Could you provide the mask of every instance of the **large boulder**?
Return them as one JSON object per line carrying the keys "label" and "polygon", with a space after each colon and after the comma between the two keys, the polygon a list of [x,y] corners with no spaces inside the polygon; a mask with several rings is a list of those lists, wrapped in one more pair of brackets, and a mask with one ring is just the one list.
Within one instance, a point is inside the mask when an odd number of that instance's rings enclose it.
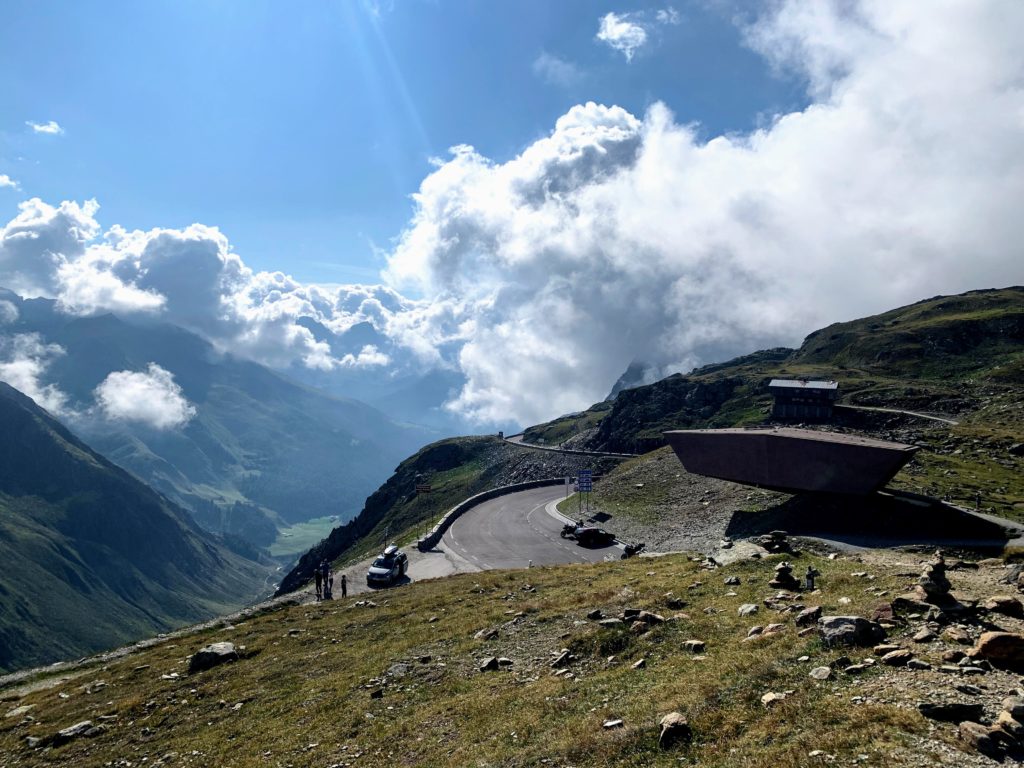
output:
{"label": "large boulder", "polygon": [[239,656],[234,644],[229,642],[217,642],[202,648],[192,656],[189,665],[189,674],[207,670],[227,662],[237,661]]}
{"label": "large boulder", "polygon": [[841,645],[860,646],[873,646],[886,638],[886,632],[878,623],[856,616],[825,616],[818,620],[818,629],[824,645],[829,646]]}
{"label": "large boulder", "polygon": [[995,666],[1017,671],[1024,670],[1024,635],[1008,632],[986,632],[981,635],[976,644],[968,653],[970,657],[978,659],[985,659]]}

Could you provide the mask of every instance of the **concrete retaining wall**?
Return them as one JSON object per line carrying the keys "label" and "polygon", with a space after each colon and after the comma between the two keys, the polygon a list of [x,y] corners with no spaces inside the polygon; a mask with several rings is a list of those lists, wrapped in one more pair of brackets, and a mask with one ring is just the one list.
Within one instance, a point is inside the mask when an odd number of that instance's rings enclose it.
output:
{"label": "concrete retaining wall", "polygon": [[421,550],[429,549],[436,545],[453,522],[465,512],[475,506],[488,500],[512,493],[537,488],[559,485],[564,485],[565,477],[559,477],[514,484],[503,486],[485,491],[464,500],[452,508],[445,514],[428,534],[417,542],[417,548]]}
{"label": "concrete retaining wall", "polygon": [[563,448],[556,446],[548,446],[531,443],[513,441],[509,438],[521,436],[517,434],[504,438],[505,441],[510,443],[519,447],[573,455],[600,457],[621,459],[636,458],[639,454],[590,451]]}

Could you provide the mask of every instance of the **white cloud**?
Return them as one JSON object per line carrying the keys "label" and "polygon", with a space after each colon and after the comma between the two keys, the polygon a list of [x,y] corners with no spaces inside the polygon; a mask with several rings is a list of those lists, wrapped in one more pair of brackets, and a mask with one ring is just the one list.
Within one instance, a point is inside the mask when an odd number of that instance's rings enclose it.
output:
{"label": "white cloud", "polygon": [[655,17],[657,21],[662,24],[676,25],[680,23],[681,17],[678,11],[673,6],[668,6],[665,8],[657,11]]}
{"label": "white cloud", "polygon": [[401,368],[458,370],[466,381],[449,406],[480,421],[533,423],[599,400],[630,362],[640,359],[660,375],[769,345],[793,344],[817,327],[940,294],[1024,282],[1019,244],[1024,238],[1019,202],[1024,196],[1024,53],[1013,32],[1024,24],[1024,4],[806,3],[773,3],[771,12],[745,29],[746,40],[773,65],[805,77],[813,103],[749,134],[701,138],[697,129],[657,102],[641,117],[614,106],[577,104],[558,120],[551,133],[502,163],[461,145],[424,180],[414,195],[415,214],[386,260],[385,286],[319,286],[300,283],[282,272],[253,272],[218,229],[197,224],[180,230],[100,230],[96,203],[50,205],[31,199],[0,233],[0,283],[22,293],[56,297],[68,312],[141,312],[195,329],[220,348],[278,367],[305,366],[343,375],[368,366],[383,376]]}
{"label": "white cloud", "polygon": [[55,121],[51,120],[45,123],[39,123],[32,121],[26,121],[26,124],[36,133],[51,135],[60,135],[64,133],[64,129]]}
{"label": "white cloud", "polygon": [[365,345],[357,355],[347,354],[339,361],[342,366],[349,367],[365,368],[386,366],[390,363],[390,359],[388,355],[383,353],[373,345]]}
{"label": "white cloud", "polygon": [[534,73],[547,83],[563,87],[570,87],[578,84],[583,78],[583,73],[577,65],[572,62],[543,51],[534,61],[532,67]]}
{"label": "white cloud", "polygon": [[16,190],[20,189],[18,182],[9,176],[5,174],[0,174],[0,188],[11,188]]}
{"label": "white cloud", "polygon": [[171,373],[154,363],[150,363],[146,372],[120,371],[110,373],[94,392],[100,412],[108,419],[141,423],[160,430],[182,427],[196,414],[196,409],[185,398],[179,385],[175,382]]}
{"label": "white cloud", "polygon": [[647,32],[642,25],[630,20],[627,14],[620,15],[610,12],[600,19],[599,29],[596,38],[623,54],[627,61],[631,61],[636,51],[646,43],[648,38]]}
{"label": "white cloud", "polygon": [[[56,385],[43,383],[42,379],[53,360],[63,355],[66,351],[58,345],[45,343],[37,333],[0,336],[0,379],[32,399],[41,407],[56,415],[66,415],[68,397]],[[4,308],[0,304],[0,313]],[[12,307],[9,302],[3,302]]]}

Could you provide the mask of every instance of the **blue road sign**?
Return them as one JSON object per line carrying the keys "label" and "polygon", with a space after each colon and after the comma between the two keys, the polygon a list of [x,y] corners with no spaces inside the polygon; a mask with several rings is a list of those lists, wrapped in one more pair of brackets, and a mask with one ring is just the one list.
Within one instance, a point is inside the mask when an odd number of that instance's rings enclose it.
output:
{"label": "blue road sign", "polygon": [[580,470],[578,474],[578,487],[580,492],[592,492],[592,470],[586,469],[588,470]]}

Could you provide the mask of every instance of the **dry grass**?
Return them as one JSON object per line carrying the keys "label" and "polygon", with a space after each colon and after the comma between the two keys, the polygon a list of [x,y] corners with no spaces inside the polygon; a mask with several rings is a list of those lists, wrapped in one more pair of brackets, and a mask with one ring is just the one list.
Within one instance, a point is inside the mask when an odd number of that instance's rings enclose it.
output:
{"label": "dry grass", "polygon": [[[889,747],[926,727],[917,713],[889,706],[851,706],[843,693],[846,682],[815,683],[806,676],[810,668],[836,658],[813,637],[798,638],[791,620],[763,608],[756,617],[740,618],[735,608],[743,602],[759,602],[774,591],[766,586],[774,561],[750,562],[708,573],[681,556],[598,564],[472,574],[415,584],[375,596],[377,608],[338,602],[295,607],[165,644],[89,672],[64,686],[8,698],[8,707],[33,703],[31,723],[17,717],[0,719],[0,765],[59,765],[332,766],[336,765],[511,766],[680,765],[680,758],[703,765],[801,766],[812,748],[849,756],[868,754],[867,765],[888,765]],[[864,592],[865,581],[849,576],[859,564],[803,557],[797,567],[810,563],[822,571],[823,594],[810,599],[835,612],[843,594],[854,600],[841,612],[867,612],[877,599]],[[628,605],[668,615],[667,592],[689,602],[677,618],[639,637],[624,629],[603,629],[583,617],[595,606],[611,615]],[[187,675],[187,655],[217,639],[246,646],[243,660],[195,675]],[[657,749],[658,720],[672,709],[686,713],[696,733],[693,745],[667,753]],[[105,723],[105,733],[47,749],[27,749],[25,736],[45,737],[84,719]],[[551,655],[566,646],[578,655],[573,680],[552,677]],[[750,643],[741,642],[751,623],[788,622],[782,635]],[[486,656],[507,656],[515,662],[509,670],[481,674],[477,664]],[[766,690],[794,692],[781,706],[766,711],[759,699]],[[682,650],[685,639],[704,639],[708,651],[700,657]],[[483,643],[472,637],[482,627],[499,627],[499,637]],[[601,725],[607,717],[624,719],[624,728],[607,732]],[[743,582],[730,597],[723,576],[738,575]],[[879,574],[874,585],[894,588],[900,579]],[[646,668],[631,668],[642,657]]]}

